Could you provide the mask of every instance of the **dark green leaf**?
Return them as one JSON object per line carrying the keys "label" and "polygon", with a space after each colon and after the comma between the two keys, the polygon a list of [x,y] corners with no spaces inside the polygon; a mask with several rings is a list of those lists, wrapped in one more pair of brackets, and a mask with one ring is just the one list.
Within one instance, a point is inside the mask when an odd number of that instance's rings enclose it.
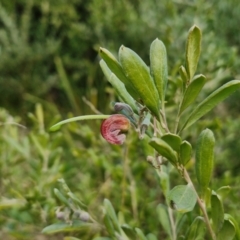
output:
{"label": "dark green leaf", "polygon": [[185,240],[189,240],[204,239],[205,234],[206,230],[206,226],[203,218],[198,216],[198,217],[195,218],[187,232]]}
{"label": "dark green leaf", "polygon": [[211,214],[213,229],[215,233],[219,232],[223,224],[224,220],[224,214],[223,205],[219,197],[216,193],[212,193],[211,200]]}
{"label": "dark green leaf", "polygon": [[179,115],[181,115],[184,110],[193,103],[196,98],[200,92],[204,85],[206,81],[206,79],[204,75],[196,75],[193,80],[187,88],[184,94],[183,100],[181,104],[180,109]]}
{"label": "dark green leaf", "polygon": [[219,233],[218,234],[218,238],[216,239],[221,240],[233,240],[236,234],[236,230],[234,225],[232,221],[228,220],[224,220],[223,225]]}
{"label": "dark green leaf", "polygon": [[123,46],[121,46],[119,52],[119,59],[125,74],[131,82],[131,83],[136,91],[139,95],[141,99],[149,110],[156,116],[159,121],[160,119],[160,115],[159,111],[160,103],[158,93],[150,73],[149,69],[143,61],[135,52],[130,49]]}
{"label": "dark green leaf", "polygon": [[177,153],[173,150],[171,146],[163,140],[158,138],[152,138],[149,143],[160,155],[166,158],[174,165],[176,165],[177,161]]}
{"label": "dark green leaf", "polygon": [[179,135],[174,134],[170,133],[166,133],[168,134],[164,134],[161,138],[163,140],[171,146],[173,150],[177,151],[177,153],[180,149],[180,146],[182,141]]}
{"label": "dark green leaf", "polygon": [[188,163],[191,158],[192,151],[192,147],[190,143],[188,141],[184,140],[180,146],[180,152],[179,157],[180,155],[180,163],[184,166]]}
{"label": "dark green leaf", "polygon": [[196,151],[196,162],[195,166],[197,179],[202,191],[203,195],[207,188],[211,179],[214,161],[214,151],[215,139],[213,134],[211,130],[207,129],[205,129],[200,135],[197,142]]}
{"label": "dark green leaf", "polygon": [[136,233],[132,227],[127,224],[123,224],[122,226],[121,224],[121,227],[124,232],[129,238],[133,240],[136,239]]}

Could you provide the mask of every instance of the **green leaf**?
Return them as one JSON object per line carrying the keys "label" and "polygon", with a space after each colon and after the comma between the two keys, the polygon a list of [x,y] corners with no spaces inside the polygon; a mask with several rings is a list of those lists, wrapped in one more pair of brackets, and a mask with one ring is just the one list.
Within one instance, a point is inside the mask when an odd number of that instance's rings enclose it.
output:
{"label": "green leaf", "polygon": [[138,94],[133,87],[131,83],[124,73],[122,68],[120,64],[117,59],[113,56],[113,54],[106,49],[104,48],[100,48],[99,51],[100,55],[103,59],[112,73],[114,73],[119,80],[123,82],[128,92],[134,99],[138,100],[139,95]]}
{"label": "green leaf", "polygon": [[219,233],[218,234],[218,238],[216,239],[221,240],[233,240],[236,234],[236,230],[234,224],[231,220],[227,219],[225,219],[222,227]]}
{"label": "green leaf", "polygon": [[212,109],[219,103],[225,99],[240,87],[240,81],[238,80],[233,80],[225,84],[219,88],[211,94],[203,101],[199,104],[189,116],[187,120],[180,131],[180,132],[185,128],[189,127],[190,126]]}
{"label": "green leaf", "polygon": [[195,192],[191,185],[187,184],[189,185],[179,185],[173,188],[169,193],[167,197],[169,203],[174,206],[174,210],[175,209],[179,212],[183,213],[187,212],[192,211],[196,203],[197,199],[196,193]]}
{"label": "green leaf", "polygon": [[180,146],[180,155],[179,153],[180,159],[180,163],[184,166],[190,161],[192,152],[192,147],[190,143],[188,141],[184,140]]}
{"label": "green leaf", "polygon": [[161,168],[162,168],[161,171],[157,171],[158,177],[159,175],[160,182],[160,186],[163,193],[165,197],[166,197],[169,191],[170,185],[169,175],[166,169],[166,166],[163,165]]}
{"label": "green leaf", "polygon": [[190,79],[190,81],[193,77],[197,68],[199,58],[201,49],[201,40],[202,36],[201,31],[195,24],[194,26],[190,28],[188,35],[186,50],[186,61],[185,59],[186,64],[186,68],[188,75]]}
{"label": "green leaf", "polygon": [[81,239],[74,237],[70,237],[72,236],[68,237],[64,237],[64,239],[62,240],[81,240]]}
{"label": "green leaf", "polygon": [[211,200],[211,214],[213,229],[215,233],[219,232],[219,231],[222,227],[224,220],[224,214],[223,205],[221,201],[219,196],[215,193],[212,193]]}
{"label": "green leaf", "polygon": [[163,140],[158,138],[152,138],[149,143],[160,155],[166,158],[174,165],[176,165],[177,161],[177,153],[173,150],[171,146]]}
{"label": "green leaf", "polygon": [[158,238],[156,237],[157,236],[152,233],[148,233],[150,234],[146,234],[148,235],[146,236],[148,240],[158,240]]}
{"label": "green leaf", "polygon": [[180,146],[182,141],[179,135],[174,134],[170,133],[166,133],[168,134],[165,134],[160,138],[172,147],[172,149],[178,152],[180,150]]}
{"label": "green leaf", "polygon": [[159,204],[157,207],[158,218],[164,230],[169,236],[171,238],[172,238],[171,227],[169,216],[167,212],[167,207],[162,204]]}
{"label": "green leaf", "polygon": [[106,213],[110,218],[113,224],[115,230],[120,233],[121,231],[118,221],[115,211],[111,203],[108,199],[104,199],[104,206]]}
{"label": "green leaf", "polygon": [[123,46],[121,46],[119,52],[119,59],[125,74],[131,82],[131,83],[136,91],[139,95],[141,99],[149,110],[156,116],[159,121],[160,119],[160,115],[159,111],[160,103],[158,93],[153,81],[152,77],[151,77],[149,69],[143,61],[135,52],[128,48]]}
{"label": "green leaf", "polygon": [[165,93],[167,85],[168,75],[167,58],[167,54],[165,46],[163,42],[158,39],[155,39],[152,43],[150,47],[150,64],[151,74],[153,77],[161,102],[164,102],[165,97]]}
{"label": "green leaf", "polygon": [[127,236],[128,237],[131,239],[134,239],[132,240],[136,239],[136,233],[132,227],[127,224],[123,224],[122,226],[121,224],[121,227],[124,232]]}
{"label": "green leaf", "polygon": [[13,199],[1,198],[0,203],[0,210],[5,209],[17,207],[23,207],[27,202],[23,199]]}
{"label": "green leaf", "polygon": [[59,200],[67,206],[71,208],[71,207],[68,200],[67,199],[57,188],[54,188],[54,193]]}
{"label": "green leaf", "polygon": [[205,234],[206,230],[206,226],[203,218],[199,216],[195,218],[187,232],[185,240],[189,240],[204,239]]}
{"label": "green leaf", "polygon": [[184,66],[180,66],[179,71],[182,81],[183,85],[183,90],[185,91],[186,88],[189,83],[189,79],[188,75]]}
{"label": "green leaf", "polygon": [[102,60],[100,62],[100,66],[105,76],[110,83],[116,91],[117,95],[126,103],[129,104],[135,113],[138,113],[138,110],[136,106],[135,101],[131,96],[126,89],[124,84],[117,78],[115,74],[111,72],[106,63]]}
{"label": "green leaf", "polygon": [[73,221],[71,224],[67,223],[57,223],[50,225],[46,227],[42,230],[42,233],[47,234],[53,234],[63,232],[68,232],[79,231],[91,229],[91,230],[95,228],[96,228],[96,226],[95,224],[78,221],[76,220],[77,221]]}
{"label": "green leaf", "polygon": [[231,190],[231,187],[229,186],[223,186],[219,188],[216,192],[218,195],[219,197],[220,195],[221,199],[225,199]]}
{"label": "green leaf", "polygon": [[135,228],[135,230],[137,234],[139,240],[148,240],[143,233],[141,229],[137,228]]}
{"label": "green leaf", "polygon": [[206,78],[203,74],[195,76],[193,80],[187,88],[184,94],[183,100],[181,104],[180,109],[179,115],[181,115],[184,110],[193,103],[196,98],[200,92],[204,85],[206,81]]}
{"label": "green leaf", "polygon": [[109,235],[113,237],[114,235],[115,237],[115,229],[113,225],[113,223],[109,216],[107,215],[105,215],[103,219],[104,224],[108,233],[109,233]]}
{"label": "green leaf", "polygon": [[195,163],[196,173],[197,179],[202,191],[203,197],[211,179],[214,162],[214,151],[215,139],[212,131],[208,129],[204,129],[206,130],[202,131],[197,141],[196,152],[196,165]]}
{"label": "green leaf", "polygon": [[80,116],[67,119],[60,122],[59,122],[51,127],[50,128],[49,130],[51,131],[55,131],[61,128],[59,127],[64,124],[77,121],[90,120],[106,119],[111,116],[109,115],[88,115],[84,116]]}
{"label": "green leaf", "polygon": [[234,227],[236,232],[236,234],[234,240],[240,240],[240,236],[239,223],[235,220],[237,219],[233,218],[230,214],[224,214],[224,218],[226,221],[230,221]]}

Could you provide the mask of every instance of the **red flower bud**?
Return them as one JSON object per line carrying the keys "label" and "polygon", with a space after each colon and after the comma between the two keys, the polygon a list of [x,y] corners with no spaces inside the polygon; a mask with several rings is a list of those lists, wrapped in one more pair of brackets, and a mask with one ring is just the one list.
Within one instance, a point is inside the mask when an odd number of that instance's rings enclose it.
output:
{"label": "red flower bud", "polygon": [[127,133],[130,126],[130,121],[124,115],[118,114],[114,114],[116,115],[112,115],[108,118],[102,122],[101,129],[101,133],[102,135],[109,143],[119,145],[123,144],[126,138],[126,135],[123,133]]}

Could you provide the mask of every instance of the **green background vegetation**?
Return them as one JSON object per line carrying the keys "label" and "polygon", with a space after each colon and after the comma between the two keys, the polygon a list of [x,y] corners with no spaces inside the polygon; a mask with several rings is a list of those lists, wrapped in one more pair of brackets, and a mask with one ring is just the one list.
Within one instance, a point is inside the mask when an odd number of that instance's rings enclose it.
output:
{"label": "green background vegetation", "polygon": [[[161,39],[167,47],[169,68],[168,119],[175,118],[171,108],[177,100],[176,93],[179,83],[178,67],[184,62],[185,43],[188,30],[193,24],[197,24],[203,32],[202,50],[198,71],[206,75],[209,82],[200,97],[202,99],[221,84],[233,79],[240,79],[240,33],[239,29],[240,15],[240,4],[238,0],[158,1],[123,0],[119,1],[103,0],[51,0],[0,0],[0,131],[0,239],[60,239],[67,235],[48,236],[41,234],[41,230],[47,225],[58,221],[55,216],[56,207],[61,205],[53,194],[53,188],[58,187],[57,178],[64,178],[71,189],[89,208],[99,220],[102,216],[101,206],[104,198],[110,199],[115,209],[123,213],[125,222],[135,227],[141,228],[145,233],[152,232],[164,240],[164,232],[157,220],[159,216],[156,210],[157,204],[165,202],[155,172],[145,160],[151,150],[146,142],[138,140],[136,134],[129,134],[128,139],[128,147],[111,146],[102,139],[99,132],[100,122],[96,121],[69,124],[56,133],[48,133],[49,127],[58,121],[67,117],[94,113],[91,108],[82,97],[91,102],[96,109],[106,114],[113,113],[109,102],[117,100],[113,90],[104,77],[98,63],[100,59],[97,51],[101,45],[117,55],[119,47],[123,44],[138,53],[149,64],[149,46],[155,38]],[[216,139],[216,146],[214,178],[212,185],[217,188],[223,185],[229,185],[233,188],[224,203],[226,211],[236,217],[240,223],[240,218],[237,214],[240,194],[239,187],[240,153],[239,127],[240,100],[239,91],[216,108],[186,133],[186,138],[194,143],[199,132],[206,127],[213,129]],[[81,239],[91,239],[92,235],[82,232]],[[176,179],[173,171],[172,184],[180,183],[182,179]],[[189,215],[186,225],[194,217]],[[10,124],[12,121],[26,127]]]}

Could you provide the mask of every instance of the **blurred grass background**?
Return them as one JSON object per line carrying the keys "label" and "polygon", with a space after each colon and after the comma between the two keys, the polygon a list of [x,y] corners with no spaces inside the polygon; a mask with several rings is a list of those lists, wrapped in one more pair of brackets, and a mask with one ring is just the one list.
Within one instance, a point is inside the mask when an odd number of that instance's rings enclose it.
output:
{"label": "blurred grass background", "polygon": [[[164,239],[163,228],[156,222],[157,214],[155,210],[158,203],[164,202],[154,169],[150,168],[145,160],[150,151],[145,141],[139,142],[134,134],[128,137],[129,145],[127,157],[125,149],[107,144],[99,135],[100,122],[74,123],[62,128],[61,132],[49,133],[48,128],[61,119],[73,116],[94,113],[82,98],[91,102],[95,108],[106,114],[111,113],[110,102],[116,99],[113,89],[107,82],[99,67],[98,49],[101,45],[117,55],[119,47],[123,44],[137,52],[149,64],[149,45],[157,37],[165,43],[168,53],[169,74],[168,107],[168,119],[174,119],[175,113],[172,108],[177,100],[175,97],[178,86],[178,67],[183,64],[186,38],[188,30],[193,24],[197,24],[203,32],[202,52],[199,64],[198,72],[206,75],[209,82],[200,97],[202,99],[221,84],[233,79],[240,79],[240,4],[238,0],[200,0],[190,1],[180,0],[170,1],[166,0],[158,1],[123,0],[119,1],[107,0],[70,0],[0,0],[0,122],[1,126],[0,145],[0,239],[61,239],[64,235],[46,236],[41,234],[42,228],[56,220],[54,210],[59,203],[53,194],[53,189],[57,184],[57,178],[64,178],[73,191],[100,219],[102,214],[99,206],[104,198],[109,198],[118,212],[124,213],[125,220],[133,226],[140,227],[146,232],[153,232]],[[232,185],[233,188],[225,205],[225,210],[234,215],[237,211],[240,194],[239,186],[240,154],[239,127],[240,99],[238,91],[203,119],[184,136],[194,142],[200,131],[207,127],[213,129],[217,140],[215,177],[212,186],[217,188],[223,185]],[[86,232],[81,238],[90,239]]]}

